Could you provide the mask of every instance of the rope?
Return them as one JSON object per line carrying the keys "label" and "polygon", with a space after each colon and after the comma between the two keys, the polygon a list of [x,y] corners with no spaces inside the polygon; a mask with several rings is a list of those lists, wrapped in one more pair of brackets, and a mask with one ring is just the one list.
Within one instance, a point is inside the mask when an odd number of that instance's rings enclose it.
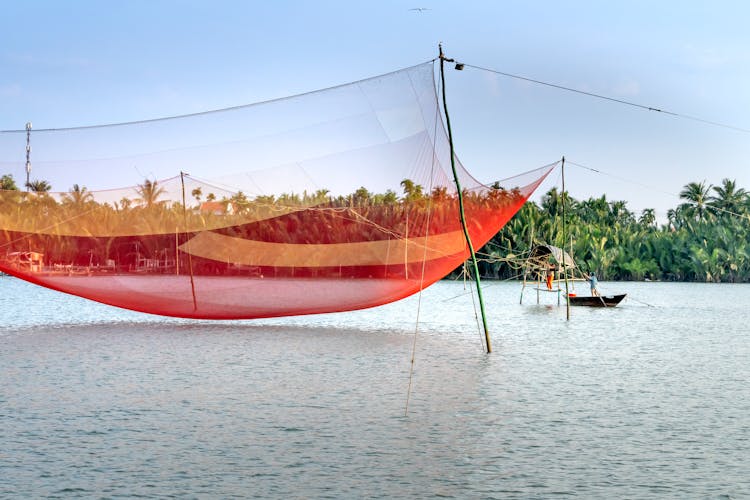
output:
{"label": "rope", "polygon": [[628,296],[627,299],[630,300],[631,300],[646,306],[649,307],[655,308],[657,307],[653,305],[633,298],[632,296]]}
{"label": "rope", "polygon": [[554,88],[583,95],[613,102],[645,110],[669,115],[678,118],[690,120],[710,125],[729,129],[750,134],[750,129],[708,120],[702,118],[675,112],[611,97],[589,92],[522,76],[499,71],[479,66],[464,63],[464,66],[475,69],[529,82]]}
{"label": "rope", "polygon": [[[435,58],[428,61],[375,76],[362,79],[347,83],[301,93],[288,96],[223,108],[169,116],[124,122],[109,123],[90,125],[67,127],[34,129],[35,133],[44,132],[73,131],[80,130],[106,128],[152,123],[172,120],[220,113],[264,105],[302,97],[314,94],[339,89],[354,84],[359,84],[416,68],[425,64],[434,63]],[[11,129],[9,130],[0,130],[0,133],[26,133],[26,129]]]}
{"label": "rope", "polygon": [[[469,294],[469,291],[465,291],[465,292],[442,300],[445,302],[451,301],[465,296]],[[523,276],[523,274],[517,274],[517,275],[497,281],[501,283],[516,280]],[[482,290],[496,286],[499,283],[493,283],[489,284],[482,284]],[[463,278],[465,282],[465,272],[461,272],[461,276],[454,278],[454,281]]]}
{"label": "rope", "polygon": [[[629,294],[628,295],[625,300],[631,300],[643,305],[647,306],[648,307],[655,308],[658,306],[655,306],[646,302],[638,300],[634,298]],[[611,293],[605,292],[601,290],[600,291],[600,297],[603,295],[611,295]]]}
{"label": "rope", "polygon": [[[606,172],[584,165],[572,162],[566,162],[569,164],[592,172],[611,177],[618,180],[646,188],[652,191],[671,196],[678,199],[682,199],[679,195],[672,192],[665,191],[643,183],[622,177]],[[707,204],[706,203],[705,209],[741,218],[746,217],[745,215],[722,208]],[[697,203],[687,200],[685,202],[695,206]]]}
{"label": "rope", "polygon": [[665,194],[679,198],[679,196],[673,193],[661,190],[634,180],[628,179],[583,165],[575,162],[567,161],[568,164],[603,175],[605,175],[619,180],[625,182],[629,183],[655,191],[660,193]]}
{"label": "rope", "polygon": [[[409,378],[404,416],[408,416],[408,410],[413,382],[414,367],[415,363],[417,341],[424,285],[424,279],[426,267],[427,253],[428,246],[426,243],[424,247],[421,272],[418,299],[417,310],[411,356],[410,363]],[[435,149],[433,146],[432,151],[432,162],[430,174],[429,187],[430,192],[432,191],[434,176],[435,165],[437,161]],[[425,234],[425,243],[429,235],[429,231],[432,207],[432,200],[430,199],[428,206]],[[438,109],[436,106],[435,129],[433,134],[437,135]]]}

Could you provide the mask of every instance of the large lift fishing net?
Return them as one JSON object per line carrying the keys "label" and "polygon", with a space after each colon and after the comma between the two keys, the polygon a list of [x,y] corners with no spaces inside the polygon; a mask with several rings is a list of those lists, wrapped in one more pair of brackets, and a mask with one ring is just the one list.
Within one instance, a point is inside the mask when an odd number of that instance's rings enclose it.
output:
{"label": "large lift fishing net", "polygon": [[[112,305],[155,314],[195,318],[253,318],[344,311],[380,305],[406,297],[444,277],[469,256],[459,217],[456,187],[451,171],[450,150],[439,107],[431,62],[367,80],[281,100],[180,117],[116,125],[31,131],[32,182],[41,178],[62,192],[25,192],[27,131],[8,131],[0,135],[0,172],[13,174],[21,190],[0,191],[0,270],[46,287]],[[489,187],[478,183],[457,163],[458,175],[463,189],[467,226],[476,249],[483,245],[510,219],[554,166],[547,166]]]}

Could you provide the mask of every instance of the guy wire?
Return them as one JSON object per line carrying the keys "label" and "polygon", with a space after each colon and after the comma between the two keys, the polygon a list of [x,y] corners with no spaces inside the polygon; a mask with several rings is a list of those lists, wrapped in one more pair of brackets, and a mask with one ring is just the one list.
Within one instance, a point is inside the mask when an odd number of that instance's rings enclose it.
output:
{"label": "guy wire", "polygon": [[[426,266],[427,248],[428,250],[427,240],[429,235],[429,231],[432,207],[432,198],[428,203],[428,207],[425,231],[425,242],[423,254],[416,318],[409,373],[409,378],[404,416],[408,416],[408,410],[413,380],[417,341],[421,308],[422,294],[424,286],[424,278]],[[430,175],[429,193],[433,187],[435,163],[437,162],[435,148],[433,144],[432,153],[432,161]],[[437,126],[439,109],[436,105],[436,111],[434,133],[433,137],[437,136]]]}
{"label": "guy wire", "polygon": [[649,111],[657,112],[675,117],[689,120],[746,133],[750,133],[750,129],[740,127],[671,111],[628,101],[581,90],[556,84],[496,70],[467,63],[462,63],[466,67],[488,72],[507,77],[525,81],[583,95],[613,102]]}

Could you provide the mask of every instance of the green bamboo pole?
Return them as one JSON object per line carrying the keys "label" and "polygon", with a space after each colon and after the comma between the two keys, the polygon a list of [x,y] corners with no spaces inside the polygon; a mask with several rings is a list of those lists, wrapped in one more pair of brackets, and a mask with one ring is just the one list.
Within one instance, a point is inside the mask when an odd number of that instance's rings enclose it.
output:
{"label": "green bamboo pole", "polygon": [[450,149],[450,157],[453,176],[456,185],[459,207],[460,218],[465,238],[470,252],[480,307],[485,336],[487,353],[491,353],[491,343],[487,323],[484,304],[481,287],[481,283],[476,256],[467,227],[464,209],[462,190],[455,165],[454,150],[450,120],[448,112],[445,87],[444,64],[445,61],[454,62],[454,60],[445,58],[442,49],[442,45],[439,45],[440,73],[441,77],[443,108],[445,113]]}

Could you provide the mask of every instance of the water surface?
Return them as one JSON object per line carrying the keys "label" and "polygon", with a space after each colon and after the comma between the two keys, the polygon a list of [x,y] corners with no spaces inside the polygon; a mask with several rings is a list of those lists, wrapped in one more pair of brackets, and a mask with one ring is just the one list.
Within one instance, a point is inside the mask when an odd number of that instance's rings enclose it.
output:
{"label": "water surface", "polygon": [[[162,318],[120,310],[37,288],[13,278],[0,279],[0,497],[328,497],[393,497],[546,498],[564,495],[630,498],[737,498],[750,495],[750,393],[748,361],[750,353],[750,286],[655,283],[602,283],[605,293],[627,292],[630,298],[613,310],[574,308],[569,323],[553,296],[545,295],[538,306],[533,291],[519,304],[520,284],[491,282],[484,289],[495,353],[484,355],[470,292],[461,282],[440,282],[422,295],[376,309],[350,313],[258,321],[206,322]],[[410,361],[416,333],[416,353],[411,396],[405,417]]]}

